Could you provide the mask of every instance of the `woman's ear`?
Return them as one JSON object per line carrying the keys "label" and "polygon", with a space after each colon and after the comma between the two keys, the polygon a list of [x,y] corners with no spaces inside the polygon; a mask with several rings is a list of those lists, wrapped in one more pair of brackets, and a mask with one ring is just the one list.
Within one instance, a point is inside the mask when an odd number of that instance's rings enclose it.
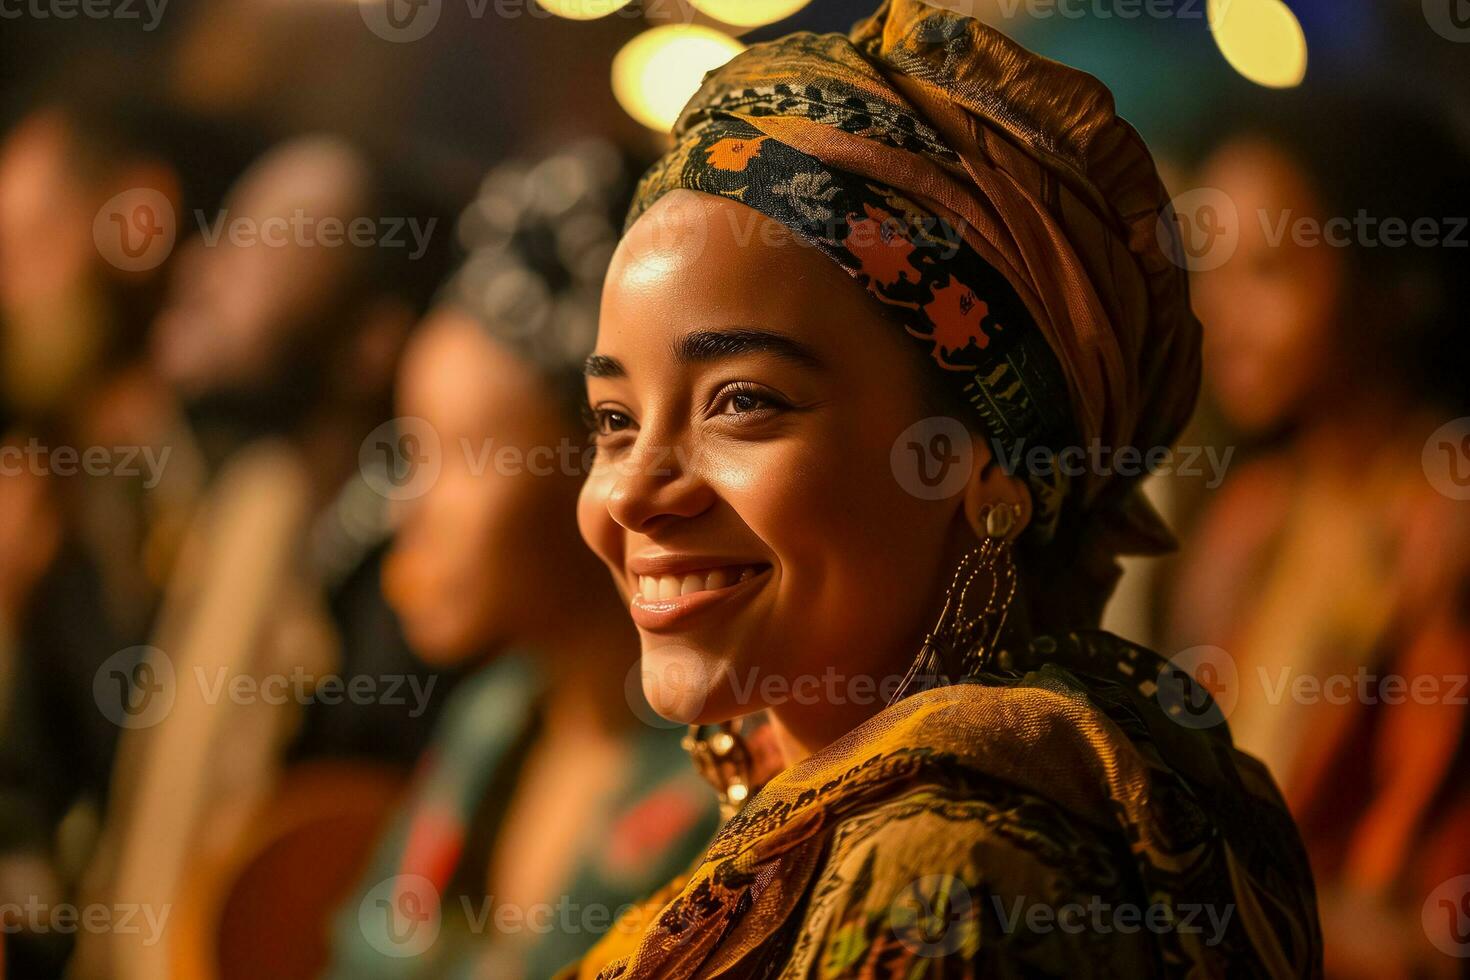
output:
{"label": "woman's ear", "polygon": [[[1033,513],[1031,494],[1023,480],[1006,472],[999,462],[987,436],[977,435],[973,439],[973,465],[970,478],[965,488],[964,511],[966,522],[977,537],[983,540],[995,531],[996,535],[1014,541],[1028,525]],[[1010,511],[1010,518],[997,521],[991,520],[991,513],[998,509]]]}

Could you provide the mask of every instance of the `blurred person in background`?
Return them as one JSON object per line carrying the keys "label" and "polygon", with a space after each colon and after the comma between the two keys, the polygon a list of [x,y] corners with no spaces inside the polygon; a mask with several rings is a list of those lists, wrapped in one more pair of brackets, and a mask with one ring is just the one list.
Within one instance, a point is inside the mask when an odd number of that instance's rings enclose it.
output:
{"label": "blurred person in background", "polygon": [[1470,315],[1470,199],[1466,153],[1441,126],[1410,106],[1302,91],[1271,96],[1245,110],[1201,167],[1196,184],[1222,193],[1238,212],[1239,244],[1226,263],[1197,277],[1194,302],[1205,326],[1205,365],[1212,397],[1225,421],[1255,446],[1251,461],[1231,474],[1201,516],[1172,599],[1171,647],[1219,646],[1235,661],[1238,699],[1228,722],[1238,743],[1268,763],[1300,823],[1317,878],[1331,976],[1398,977],[1454,973],[1455,962],[1428,945],[1420,913],[1439,883],[1470,872],[1470,760],[1464,680],[1470,669],[1470,510],[1432,485],[1421,457],[1432,432],[1467,412],[1465,318]]}
{"label": "blurred person in background", "polygon": [[[119,732],[93,701],[93,678],[109,655],[145,640],[199,477],[177,406],[150,371],[144,351],[145,330],[158,308],[170,256],[165,243],[133,238],[134,249],[120,249],[116,224],[143,218],[152,235],[192,208],[212,208],[243,160],[238,141],[215,124],[176,109],[137,81],[137,67],[94,52],[20,100],[11,125],[0,138],[0,396],[7,420],[0,436],[0,772],[0,903],[30,898],[53,903],[68,895],[95,839]],[[69,936],[20,934],[8,947],[17,975],[44,976],[58,970]]]}
{"label": "blurred person in background", "polygon": [[[151,357],[185,409],[212,476],[183,545],[151,645],[117,668],[135,683],[103,709],[126,719],[101,852],[88,872],[92,898],[177,910],[190,871],[208,866],[208,855],[230,854],[265,806],[286,764],[307,759],[357,759],[406,766],[421,750],[442,693],[434,674],[412,658],[380,594],[379,568],[389,529],[382,476],[359,462],[359,447],[391,416],[391,383],[402,346],[444,273],[449,234],[426,197],[350,144],[332,136],[305,136],[279,145],[257,160],[230,190],[222,210],[184,244],[165,307],[151,331]],[[85,936],[76,974],[106,978],[163,976],[175,935],[166,932],[162,943],[120,934]]]}
{"label": "blurred person in background", "polygon": [[[421,977],[545,977],[590,947],[619,911],[680,869],[706,844],[717,822],[714,796],[693,770],[670,726],[650,723],[636,678],[638,639],[601,567],[576,534],[575,501],[590,454],[583,417],[581,364],[595,336],[600,287],[632,186],[632,175],[612,145],[588,140],[531,163],[509,163],[492,172],[460,225],[471,250],[445,301],[411,340],[398,381],[398,411],[438,447],[438,478],[402,504],[403,518],[385,569],[385,587],[416,652],[436,666],[467,664],[475,670],[448,704],[413,786],[360,889],[341,911],[332,976],[350,980]],[[409,901],[443,914],[439,939],[422,949],[392,916]]]}

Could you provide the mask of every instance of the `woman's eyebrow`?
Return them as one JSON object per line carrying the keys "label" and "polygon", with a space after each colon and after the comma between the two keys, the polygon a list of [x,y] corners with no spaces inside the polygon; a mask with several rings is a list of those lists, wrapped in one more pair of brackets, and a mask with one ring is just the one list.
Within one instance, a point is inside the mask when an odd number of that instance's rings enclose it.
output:
{"label": "woman's eyebrow", "polygon": [[701,362],[754,353],[765,353],[809,367],[822,367],[822,360],[810,347],[788,336],[768,331],[750,328],[734,328],[723,330],[699,331],[686,334],[674,340],[673,353],[678,360],[686,362]]}
{"label": "woman's eyebrow", "polygon": [[[695,331],[677,338],[673,343],[673,356],[681,362],[704,362],[753,353],[765,353],[809,367],[822,367],[822,360],[810,347],[785,335],[752,328],[735,328],[724,330]],[[583,366],[584,376],[591,378],[623,378],[627,373],[624,365],[614,357],[594,353],[586,359]]]}
{"label": "woman's eyebrow", "polygon": [[591,378],[620,378],[626,376],[626,371],[622,364],[614,358],[603,355],[593,354],[586,358],[583,367],[584,376]]}

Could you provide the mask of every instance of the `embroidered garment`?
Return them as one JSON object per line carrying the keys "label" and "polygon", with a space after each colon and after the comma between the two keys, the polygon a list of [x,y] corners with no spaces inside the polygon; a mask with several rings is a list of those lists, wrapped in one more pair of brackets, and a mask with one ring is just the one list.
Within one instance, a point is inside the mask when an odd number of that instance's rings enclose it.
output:
{"label": "embroidered garment", "polygon": [[1209,696],[1158,656],[1100,631],[1037,639],[1024,652],[1001,655],[997,673],[912,695],[771,780],[721,829],[699,865],[624,919],[566,978],[617,980],[705,977],[981,977],[1066,976],[1316,977],[1321,975],[1321,947],[1310,874],[1293,824],[1264,766],[1232,748],[1225,726],[1180,724],[1179,710],[1210,711]]}

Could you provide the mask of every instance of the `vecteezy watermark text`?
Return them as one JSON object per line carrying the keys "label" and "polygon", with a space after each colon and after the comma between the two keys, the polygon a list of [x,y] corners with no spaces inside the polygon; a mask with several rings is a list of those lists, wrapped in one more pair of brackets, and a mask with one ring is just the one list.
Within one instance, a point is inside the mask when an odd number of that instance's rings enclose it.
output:
{"label": "vecteezy watermark text", "polygon": [[142,945],[151,946],[160,942],[172,905],[155,906],[145,903],[90,904],[79,906],[69,903],[45,903],[37,896],[31,896],[24,902],[0,902],[0,932],[11,934],[74,934],[79,932],[94,934],[143,935]]}
{"label": "vecteezy watermark text", "polygon": [[[225,208],[211,218],[202,208],[193,211],[200,242],[209,249],[225,244],[240,248],[265,247],[340,248],[344,247],[404,250],[410,262],[423,258],[438,224],[437,217],[312,215],[300,207],[289,214],[261,218],[232,214]],[[140,272],[155,269],[170,257],[180,236],[180,221],[170,200],[153,188],[131,188],[112,197],[99,209],[93,224],[94,243],[105,260],[123,271]]]}
{"label": "vecteezy watermark text", "polygon": [[291,672],[259,676],[243,673],[234,673],[222,665],[211,672],[199,666],[192,672],[207,703],[214,704],[226,699],[235,704],[263,703],[273,705],[318,703],[329,706],[341,704],[403,706],[409,707],[408,716],[416,719],[426,711],[437,677],[422,678],[413,674],[358,675],[345,678],[336,674],[314,675],[297,666]]}
{"label": "vecteezy watermark text", "polygon": [[434,883],[422,875],[400,874],[380,881],[367,891],[359,903],[358,920],[363,937],[379,952],[392,957],[418,956],[428,951],[437,940],[445,917],[456,917],[461,929],[475,936],[604,934],[617,925],[634,906],[578,902],[570,895],[561,895],[554,901],[522,904],[499,901],[492,895],[477,900],[468,895],[457,895],[455,903],[447,903]]}
{"label": "vecteezy watermark text", "polygon": [[[409,43],[420,40],[433,31],[444,11],[446,0],[366,0],[358,5],[362,19],[370,31],[382,39],[397,43]],[[594,19],[611,16],[642,20],[656,24],[691,23],[695,16],[694,7],[676,0],[644,0],[634,3],[629,0],[581,0],[572,4],[563,0],[557,6],[565,10],[575,9],[579,19]],[[503,20],[534,19],[551,19],[562,15],[535,0],[462,0],[465,18],[476,21],[492,17]]]}
{"label": "vecteezy watermark text", "polygon": [[1363,665],[1334,671],[1305,671],[1289,665],[1258,666],[1252,671],[1242,671],[1229,651],[1213,646],[1194,646],[1181,651],[1162,664],[1153,695],[1173,721],[1188,728],[1212,728],[1225,722],[1242,699],[1275,707],[1283,704],[1343,706],[1357,704],[1369,706],[1428,705],[1464,706],[1470,703],[1470,675],[1459,673],[1436,674],[1380,672]]}
{"label": "vecteezy watermark text", "polygon": [[[366,675],[314,674],[297,665],[288,672],[256,673],[236,671],[222,665],[211,669],[196,665],[184,675],[192,678],[200,700],[209,706],[221,703],[283,705],[375,705],[407,708],[408,718],[419,718],[427,710],[438,677],[434,675],[398,674]],[[92,693],[100,711],[111,722],[125,728],[148,728],[166,719],[179,695],[179,676],[169,655],[154,647],[131,647],[113,654],[95,671]]]}
{"label": "vecteezy watermark text", "polygon": [[349,219],[333,216],[314,216],[299,208],[287,216],[276,216],[260,219],[229,215],[228,209],[221,210],[211,224],[203,210],[194,211],[202,242],[209,247],[217,246],[222,240],[236,247],[257,247],[281,248],[289,246],[334,248],[343,247],[398,249],[412,247],[407,256],[412,261],[425,255],[438,218],[421,219],[412,216],[356,217]]}
{"label": "vecteezy watermark text", "polygon": [[29,19],[38,20],[71,20],[79,18],[91,20],[143,20],[141,30],[149,33],[158,27],[169,0],[0,0],[0,19],[7,20]]}
{"label": "vecteezy watermark text", "polygon": [[1470,249],[1470,215],[1384,215],[1361,208],[1351,215],[1315,215],[1288,209],[1256,209],[1254,215],[1239,208],[1232,196],[1217,188],[1201,187],[1178,193],[1160,216],[1156,230],[1159,243],[1177,266],[1196,272],[1207,272],[1225,265],[1234,256],[1253,219],[1259,225],[1259,240],[1269,247],[1360,249]]}
{"label": "vecteezy watermark text", "polygon": [[1057,933],[1098,936],[1145,933],[1197,936],[1204,946],[1219,946],[1226,938],[1236,909],[1233,904],[1153,902],[1145,905],[1101,895],[1079,896],[1072,901],[1037,901],[1023,894],[1011,896],[992,894],[983,902],[974,897],[964,880],[952,874],[940,873],[917,878],[898,894],[889,909],[889,925],[900,944],[918,956],[936,960],[957,952],[969,953],[981,943],[981,933],[992,929],[1008,937],[1026,933],[1036,936]]}
{"label": "vecteezy watermark text", "polygon": [[1013,446],[997,451],[1001,464],[1008,473],[1049,476],[1056,473],[1075,478],[1087,475],[1133,477],[1170,474],[1187,477],[1208,476],[1205,487],[1215,490],[1223,481],[1236,447],[1194,446],[1156,446],[1146,449],[1135,446],[1110,447],[1096,438],[1087,445],[1074,445],[1057,448],[1038,445],[1026,446],[1024,438]]}
{"label": "vecteezy watermark text", "polygon": [[1145,906],[1132,903],[1110,901],[1097,894],[1084,901],[1055,904],[1029,901],[1023,895],[1008,901],[995,894],[991,898],[993,909],[1004,932],[1012,934],[1022,930],[1035,934],[1058,932],[1075,935],[1085,933],[1096,935],[1149,933],[1162,934],[1171,933],[1200,935],[1205,946],[1214,946],[1223,942],[1235,909],[1233,904],[1219,905],[1204,903],[1153,904]]}
{"label": "vecteezy watermark text", "polygon": [[1276,669],[1274,674],[1264,666],[1257,668],[1258,677],[1267,703],[1277,705],[1286,700],[1296,704],[1332,704],[1397,705],[1409,703],[1420,705],[1442,704],[1464,706],[1470,703],[1470,675],[1449,675],[1419,674],[1412,677],[1398,674],[1380,674],[1361,667],[1350,673],[1339,673],[1323,676],[1297,671],[1289,665]]}
{"label": "vecteezy watermark text", "polygon": [[70,446],[48,446],[31,436],[24,446],[14,444],[0,445],[0,476],[17,476],[27,473],[39,476],[52,475],[66,477],[82,474],[96,476],[144,477],[143,488],[151,490],[159,484],[173,447],[131,446],[92,446],[81,448]]}

